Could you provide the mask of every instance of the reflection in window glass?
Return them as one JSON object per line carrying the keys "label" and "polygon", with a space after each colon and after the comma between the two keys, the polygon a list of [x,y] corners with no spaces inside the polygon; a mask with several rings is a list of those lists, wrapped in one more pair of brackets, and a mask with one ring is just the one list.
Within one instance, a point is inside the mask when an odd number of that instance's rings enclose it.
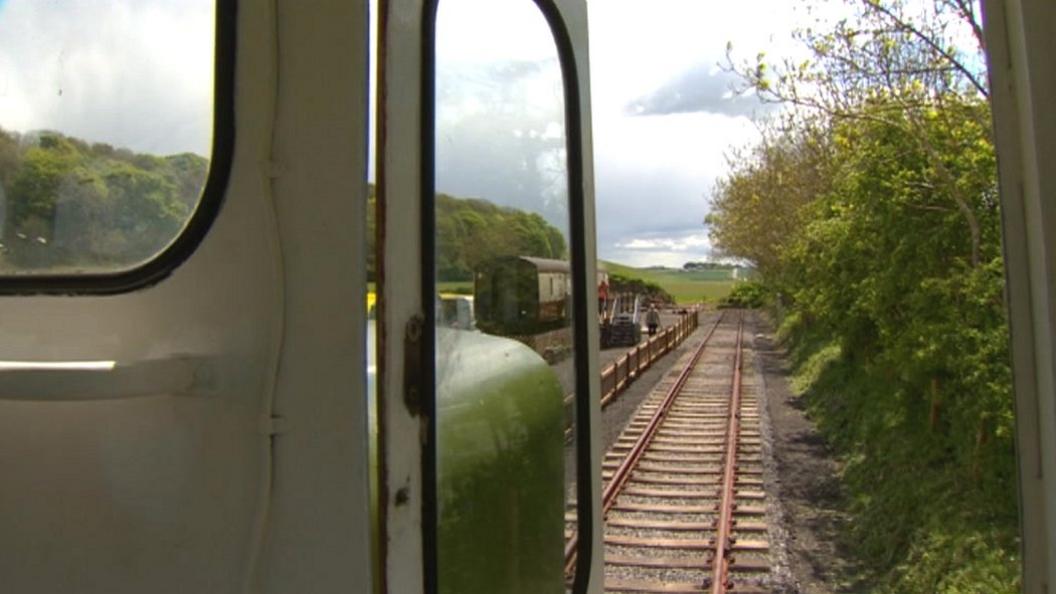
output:
{"label": "reflection in window glass", "polygon": [[436,272],[439,560],[439,585],[441,592],[562,592],[566,477],[574,476],[574,469],[566,468],[564,430],[569,422],[563,398],[575,389],[569,257],[569,215],[562,78],[556,47],[545,19],[531,0],[440,0],[436,28]]}
{"label": "reflection in window glass", "polygon": [[177,236],[196,207],[207,177],[213,124],[214,0],[121,0],[99,1],[77,0],[0,0],[0,274],[42,274],[119,271],[145,262],[165,248]]}

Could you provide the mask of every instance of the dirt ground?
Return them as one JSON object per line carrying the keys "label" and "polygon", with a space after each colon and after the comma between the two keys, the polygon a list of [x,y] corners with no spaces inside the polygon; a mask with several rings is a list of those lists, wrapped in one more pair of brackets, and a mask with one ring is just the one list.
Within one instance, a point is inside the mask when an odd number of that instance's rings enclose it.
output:
{"label": "dirt ground", "polygon": [[854,568],[850,553],[839,544],[850,519],[841,508],[843,497],[838,477],[838,464],[806,415],[804,403],[789,388],[789,370],[785,352],[775,343],[772,327],[763,314],[755,313],[754,318],[756,361],[765,386],[767,411],[772,439],[773,483],[784,541],[785,554],[791,575],[789,591],[799,594],[829,594],[859,592],[859,588],[853,585]]}

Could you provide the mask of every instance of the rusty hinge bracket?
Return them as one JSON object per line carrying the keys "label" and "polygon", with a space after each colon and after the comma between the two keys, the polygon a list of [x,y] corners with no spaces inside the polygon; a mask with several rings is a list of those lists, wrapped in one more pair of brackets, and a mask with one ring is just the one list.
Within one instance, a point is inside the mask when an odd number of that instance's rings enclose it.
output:
{"label": "rusty hinge bracket", "polygon": [[405,405],[412,416],[420,416],[422,409],[422,399],[425,391],[421,385],[423,367],[421,342],[424,328],[424,316],[419,313],[412,316],[406,325],[404,339],[404,401]]}

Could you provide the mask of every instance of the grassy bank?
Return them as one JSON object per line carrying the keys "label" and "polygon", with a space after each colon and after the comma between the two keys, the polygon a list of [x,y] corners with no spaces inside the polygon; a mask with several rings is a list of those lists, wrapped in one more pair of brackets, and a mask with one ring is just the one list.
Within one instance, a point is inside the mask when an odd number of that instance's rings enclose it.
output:
{"label": "grassy bank", "polygon": [[844,535],[844,544],[860,559],[864,575],[854,576],[860,587],[856,591],[888,594],[921,593],[1019,593],[1020,577],[1015,460],[1011,446],[967,465],[959,464],[947,445],[942,424],[935,421],[934,404],[927,394],[915,393],[897,377],[897,372],[872,365],[842,348],[840,344],[819,336],[794,317],[782,325],[782,339],[792,347],[795,391],[805,400],[810,415],[842,463],[842,479],[847,497],[845,502],[854,519],[853,528]]}

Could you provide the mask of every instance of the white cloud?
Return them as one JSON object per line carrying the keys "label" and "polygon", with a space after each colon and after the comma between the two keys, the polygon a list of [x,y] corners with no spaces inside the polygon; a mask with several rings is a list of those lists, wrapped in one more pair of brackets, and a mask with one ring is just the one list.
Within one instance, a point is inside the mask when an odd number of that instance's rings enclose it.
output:
{"label": "white cloud", "polygon": [[792,51],[794,44],[787,38],[791,23],[803,18],[797,15],[797,3],[786,0],[740,0],[736,2],[706,2],[699,0],[595,0],[588,3],[589,10],[592,86],[596,110],[622,105],[645,92],[655,89],[686,71],[700,64],[717,66],[723,59],[727,42],[733,42],[735,47],[746,52],[765,50],[772,52]]}
{"label": "white cloud", "polygon": [[562,81],[557,51],[545,18],[532,3],[521,0],[466,0],[441,3],[437,14],[436,107],[436,190],[457,196],[475,197],[540,215],[562,231],[568,230],[568,198]]}
{"label": "white cloud", "polygon": [[91,0],[70,0],[60,3],[35,0],[6,0],[0,7],[0,127],[18,131],[50,129],[81,138],[161,154],[188,151],[208,155],[212,132],[214,2],[210,0],[130,0],[126,2],[99,2]]}
{"label": "white cloud", "polygon": [[711,243],[706,233],[691,233],[681,236],[669,236],[658,238],[634,238],[628,241],[616,243],[615,248],[630,250],[664,250],[674,252],[680,252],[710,250]]}
{"label": "white cloud", "polygon": [[[699,93],[695,80],[721,74],[718,64],[724,61],[727,42],[732,42],[737,54],[753,58],[760,50],[772,55],[794,55],[798,47],[789,34],[795,24],[808,18],[798,3],[785,0],[740,0],[736,2],[703,2],[699,0],[594,0],[589,3],[592,108],[599,254],[602,258],[635,265],[680,265],[688,260],[706,259],[710,250],[703,224],[712,185],[727,169],[726,155],[730,146],[741,146],[757,137],[756,125],[747,117],[706,111],[710,108],[702,99],[700,112],[687,109],[666,115],[636,115],[632,107],[646,98],[663,89],[684,93],[680,98],[694,100],[685,93]],[[711,109],[729,92],[724,83],[713,85]]]}
{"label": "white cloud", "polygon": [[[556,53],[550,32],[544,17],[532,2],[524,0],[446,0],[438,4],[436,26],[438,62],[488,64],[496,62],[496,53],[504,60],[529,62],[549,59]],[[480,49],[489,47],[489,52]]]}
{"label": "white cloud", "polygon": [[697,112],[662,116],[634,117],[605,117],[595,127],[596,208],[599,251],[602,258],[617,259],[615,252],[631,238],[647,236],[654,237],[659,233],[704,233],[703,221],[707,212],[708,198],[714,180],[724,172],[726,165],[725,152],[730,144],[744,144],[756,134],[754,125],[745,118]]}
{"label": "white cloud", "polygon": [[[630,115],[626,106],[696,72],[718,74],[728,40],[739,55],[752,57],[762,49],[775,56],[796,51],[787,32],[805,17],[797,3],[784,0],[739,0],[735,2],[706,2],[699,0],[590,0],[589,7],[592,111],[600,256],[633,264],[680,264],[688,259],[702,259],[710,246],[691,237],[705,237],[702,223],[713,181],[726,170],[725,150],[755,138],[755,126],[747,117],[697,111],[664,115]],[[22,131],[49,128],[83,138],[161,154],[188,150],[208,155],[212,123],[213,0],[66,0],[60,3],[35,0],[0,0],[0,127]],[[529,24],[543,20],[528,0],[445,0],[441,5],[439,33],[445,39],[443,59],[461,63],[494,59],[495,47],[507,58],[533,63],[555,55],[551,40]],[[558,123],[541,128],[546,139],[560,136]]]}
{"label": "white cloud", "polygon": [[700,261],[713,260],[711,253],[711,244],[706,232],[701,229],[689,229],[679,231],[675,230],[626,238],[613,244],[601,258],[633,266],[663,266],[679,268],[688,261]]}

